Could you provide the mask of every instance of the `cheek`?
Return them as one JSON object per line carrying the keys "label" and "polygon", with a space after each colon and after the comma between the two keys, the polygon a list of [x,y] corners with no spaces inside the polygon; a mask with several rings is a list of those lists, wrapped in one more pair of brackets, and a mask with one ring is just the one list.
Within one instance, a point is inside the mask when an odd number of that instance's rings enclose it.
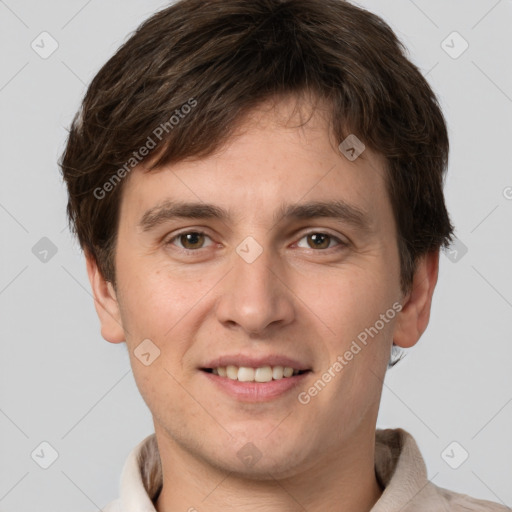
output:
{"label": "cheek", "polygon": [[176,370],[162,355],[149,366],[145,366],[133,358],[131,362],[135,381],[142,398],[153,415],[164,424],[173,424],[175,428],[189,419],[200,413],[195,403],[180,384],[181,377]]}
{"label": "cheek", "polygon": [[120,282],[125,283],[121,296],[122,300],[122,314],[129,333],[127,337],[135,340],[141,336],[158,339],[163,343],[177,332],[183,319],[193,311],[195,306],[200,302],[209,288],[207,277],[187,276],[175,269],[165,268],[155,268],[144,266],[143,262],[136,263],[119,267]]}
{"label": "cheek", "polygon": [[[125,284],[119,299],[123,324],[126,329],[126,342],[130,355],[134,376],[142,396],[150,408],[159,403],[165,403],[169,395],[179,396],[182,391],[177,382],[190,377],[192,347],[197,337],[197,333],[204,322],[211,306],[208,293],[218,280],[217,276],[209,273],[198,278],[199,271],[192,275],[162,265],[157,268],[152,268],[140,261],[140,265],[120,266],[120,282]],[[149,351],[158,355],[148,368],[137,359],[143,340],[150,340]]]}
{"label": "cheek", "polygon": [[350,396],[357,397],[365,395],[368,402],[370,395],[378,392],[379,377],[383,377],[387,367],[397,313],[396,309],[399,285],[398,278],[393,272],[386,272],[386,264],[378,258],[365,265],[350,265],[328,279],[322,280],[322,287],[317,289],[310,297],[309,307],[329,329],[325,341],[328,354],[327,368],[337,361],[343,365],[343,369],[337,375],[343,374],[342,379],[334,379],[341,387],[340,392],[347,391],[347,387],[352,390]]}
{"label": "cheek", "polygon": [[[351,418],[356,422],[361,421],[373,410],[377,410],[391,347],[396,314],[390,294],[371,286],[365,290],[347,287],[342,292],[338,290],[338,297],[333,293],[332,297],[337,299],[336,307],[331,307],[325,321],[331,325],[336,334],[325,340],[328,345],[328,363],[323,369],[324,377],[320,376],[320,380],[331,379],[330,390],[320,399],[325,401],[325,406],[335,416],[346,419]],[[325,375],[329,371],[335,375],[332,379]]]}
{"label": "cheek", "polygon": [[353,335],[374,324],[385,311],[391,307],[397,296],[395,283],[389,277],[390,275],[378,268],[362,267],[352,265],[322,281],[324,282],[313,294],[309,294],[310,304],[333,330],[338,335],[349,333]]}

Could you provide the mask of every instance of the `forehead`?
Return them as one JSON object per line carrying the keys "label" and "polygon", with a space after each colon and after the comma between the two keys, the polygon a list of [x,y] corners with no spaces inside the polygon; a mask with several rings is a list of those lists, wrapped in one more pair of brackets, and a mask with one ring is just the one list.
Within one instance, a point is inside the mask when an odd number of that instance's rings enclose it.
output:
{"label": "forehead", "polygon": [[227,141],[213,154],[204,158],[190,158],[149,171],[142,166],[135,168],[124,185],[122,213],[135,210],[142,216],[164,202],[175,201],[214,204],[240,218],[275,217],[286,205],[316,201],[345,201],[374,218],[384,218],[391,212],[385,185],[386,159],[366,148],[356,160],[349,159],[338,147],[340,141],[335,141],[329,128],[328,110],[321,105],[313,113],[307,104],[304,108],[293,99],[285,99],[280,102],[268,102],[249,112],[239,123]]}

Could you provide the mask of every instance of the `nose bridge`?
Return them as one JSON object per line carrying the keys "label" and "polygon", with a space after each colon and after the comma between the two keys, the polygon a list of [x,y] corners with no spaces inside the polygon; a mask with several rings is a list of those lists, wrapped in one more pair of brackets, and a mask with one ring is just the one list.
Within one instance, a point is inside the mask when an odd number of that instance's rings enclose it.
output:
{"label": "nose bridge", "polygon": [[270,248],[262,246],[252,237],[247,237],[236,249],[233,255],[233,265],[228,279],[224,282],[217,310],[218,319],[223,323],[236,324],[248,332],[256,333],[262,331],[270,325],[278,323],[285,324],[291,321],[293,317],[293,302],[288,289],[281,281],[282,277],[278,277],[280,267],[278,257]]}

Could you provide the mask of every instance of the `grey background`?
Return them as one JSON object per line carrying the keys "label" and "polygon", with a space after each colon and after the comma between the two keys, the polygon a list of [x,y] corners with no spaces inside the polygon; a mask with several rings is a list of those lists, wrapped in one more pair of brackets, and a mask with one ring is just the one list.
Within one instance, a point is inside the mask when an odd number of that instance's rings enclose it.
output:
{"label": "grey background", "polygon": [[[168,3],[156,0],[57,0],[42,2],[31,0],[0,0],[0,173],[0,222],[2,239],[0,277],[0,512],[93,511],[117,497],[121,468],[129,451],[153,429],[151,417],[134,383],[125,346],[109,344],[101,338],[81,252],[66,228],[65,208],[66,196],[56,162],[63,148],[68,127],[89,82],[109,56],[147,16]],[[403,427],[414,435],[427,463],[429,477],[437,485],[512,506],[512,380],[510,368],[512,357],[512,275],[511,264],[512,178],[510,152],[512,129],[512,1],[371,0],[358,3],[387,20],[410,50],[410,55],[438,94],[449,125],[452,150],[445,194],[460,243],[456,254],[443,254],[430,325],[420,342],[386,377],[378,427]],[[60,45],[48,59],[41,58],[30,46],[46,30]],[[469,48],[456,59],[448,54],[441,44],[455,30],[469,43]],[[451,464],[460,462],[463,448],[470,456],[457,470],[451,468],[441,454],[452,441],[459,443],[449,454]],[[51,449],[39,444],[46,440],[59,455],[47,470],[38,465],[50,462]],[[451,36],[445,44],[453,54],[462,48],[460,40]],[[43,236],[52,241],[54,254]]]}

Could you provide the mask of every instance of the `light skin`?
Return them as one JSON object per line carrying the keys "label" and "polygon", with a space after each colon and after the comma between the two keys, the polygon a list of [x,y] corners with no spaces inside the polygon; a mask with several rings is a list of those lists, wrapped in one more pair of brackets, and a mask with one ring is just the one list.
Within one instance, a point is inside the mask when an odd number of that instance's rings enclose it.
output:
{"label": "light skin", "polygon": [[[392,344],[406,348],[415,345],[428,324],[433,291],[437,281],[439,252],[432,252],[419,261],[410,293],[402,294],[396,226],[384,182],[384,160],[367,148],[353,163],[340,153],[329,134],[326,119],[318,110],[302,128],[290,116],[295,102],[282,98],[276,111],[266,108],[253,111],[222,150],[204,159],[183,161],[149,173],[137,167],[125,181],[115,257],[116,287],[104,280],[93,259],[87,254],[87,267],[104,338],[111,343],[126,342],[136,383],[152,414],[163,468],[164,486],[155,506],[159,512],[185,511],[191,508],[212,511],[369,511],[382,493],[374,472],[375,430],[383,382]],[[223,391],[201,368],[219,356],[241,354],[253,356],[281,355],[301,362],[309,369],[297,386],[271,399],[249,402]],[[365,329],[371,326],[397,302],[403,307],[325,387],[305,405],[298,401],[299,392],[309,389]],[[366,228],[345,218],[316,216],[299,218],[280,216],[282,205],[342,201],[364,214]],[[173,218],[168,215],[155,216],[156,209],[172,202],[209,204],[226,211],[226,218]],[[160,356],[146,367],[133,352],[147,338],[160,349]],[[250,235],[263,251],[249,264],[235,249]],[[251,466],[236,455],[248,442],[254,444],[262,458]],[[206,236],[177,236],[200,232]]]}

